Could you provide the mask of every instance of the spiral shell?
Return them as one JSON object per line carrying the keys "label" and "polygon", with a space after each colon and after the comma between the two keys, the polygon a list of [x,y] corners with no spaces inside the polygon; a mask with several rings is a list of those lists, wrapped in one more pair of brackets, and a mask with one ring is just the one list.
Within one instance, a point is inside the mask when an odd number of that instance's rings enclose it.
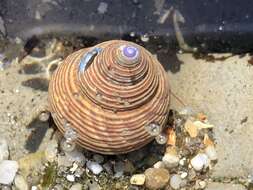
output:
{"label": "spiral shell", "polygon": [[64,61],[57,69],[53,75],[49,87],[49,100],[51,112],[54,120],[60,131],[64,133],[66,130],[65,124],[68,123],[77,134],[77,143],[88,150],[104,154],[117,154],[126,153],[137,149],[145,145],[155,138],[146,130],[146,126],[154,123],[162,127],[166,124],[169,106],[169,87],[166,73],[160,63],[146,50],[142,47],[134,43],[120,40],[113,40],[102,43],[90,48],[82,49],[68,56]]}

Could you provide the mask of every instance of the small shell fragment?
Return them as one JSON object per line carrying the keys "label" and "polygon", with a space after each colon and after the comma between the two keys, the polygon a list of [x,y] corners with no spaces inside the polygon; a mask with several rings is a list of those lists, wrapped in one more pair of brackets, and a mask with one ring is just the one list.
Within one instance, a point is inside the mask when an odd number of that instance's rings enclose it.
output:
{"label": "small shell fragment", "polygon": [[176,144],[176,134],[174,130],[172,129],[174,128],[168,128],[167,131],[168,140],[167,141],[167,145],[175,146]]}
{"label": "small shell fragment", "polygon": [[204,139],[204,143],[206,147],[205,150],[205,152],[211,161],[214,161],[218,159],[217,151],[216,150],[213,142],[209,137],[207,134],[205,134]]}
{"label": "small shell fragment", "polygon": [[193,122],[189,119],[188,119],[185,124],[185,130],[189,133],[190,137],[194,138],[197,137],[198,133],[198,129],[196,125],[193,123],[195,122]]}
{"label": "small shell fragment", "polygon": [[195,169],[193,170],[200,171],[203,169],[207,168],[209,166],[209,162],[210,162],[207,155],[202,153],[197,154],[195,157],[192,158],[190,162],[192,167]]}
{"label": "small shell fragment", "polygon": [[201,129],[210,129],[214,127],[214,125],[202,122],[203,121],[195,121],[193,122],[196,127],[200,130]]}

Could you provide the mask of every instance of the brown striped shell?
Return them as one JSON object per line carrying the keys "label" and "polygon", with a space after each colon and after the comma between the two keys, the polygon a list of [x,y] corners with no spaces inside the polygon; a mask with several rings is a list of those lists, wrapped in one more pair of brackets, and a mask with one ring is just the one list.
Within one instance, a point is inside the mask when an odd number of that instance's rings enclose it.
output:
{"label": "brown striped shell", "polygon": [[[65,132],[65,123],[68,122],[73,130],[78,134],[77,143],[88,150],[104,154],[117,154],[126,153],[137,149],[145,145],[154,139],[144,127],[150,124],[155,123],[163,127],[166,123],[169,105],[169,87],[166,73],[160,63],[144,48],[134,43],[120,40],[112,40],[97,45],[93,47],[79,50],[68,56],[62,64],[56,70],[51,79],[49,89],[49,96],[50,110],[54,120],[61,132]],[[81,65],[83,57],[95,48],[103,49],[92,59],[88,68],[85,71]],[[137,54],[129,60],[122,52],[125,47],[136,48]],[[130,54],[134,52],[130,51]]]}

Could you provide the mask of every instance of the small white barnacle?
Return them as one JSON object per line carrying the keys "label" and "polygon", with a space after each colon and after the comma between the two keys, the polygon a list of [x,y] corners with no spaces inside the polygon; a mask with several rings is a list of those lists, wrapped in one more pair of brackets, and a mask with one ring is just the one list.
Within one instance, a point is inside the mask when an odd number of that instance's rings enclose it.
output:
{"label": "small white barnacle", "polygon": [[148,133],[152,136],[156,136],[160,134],[161,132],[162,126],[155,122],[151,122],[151,123],[146,125],[145,128]]}
{"label": "small white barnacle", "polygon": [[166,143],[168,139],[167,135],[163,133],[159,133],[161,134],[157,135],[155,139],[158,144],[162,144],[161,145]]}

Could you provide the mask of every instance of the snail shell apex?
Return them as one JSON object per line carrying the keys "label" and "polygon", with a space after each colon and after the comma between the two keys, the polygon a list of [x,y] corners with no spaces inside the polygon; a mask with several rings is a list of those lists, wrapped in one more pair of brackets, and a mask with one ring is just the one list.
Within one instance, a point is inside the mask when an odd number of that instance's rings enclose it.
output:
{"label": "snail shell apex", "polygon": [[[65,123],[68,122],[78,135],[77,139],[77,143],[89,150],[104,154],[117,154],[126,153],[140,148],[154,139],[144,127],[153,122],[159,124],[162,128],[166,123],[169,106],[169,87],[166,73],[160,63],[146,50],[142,47],[134,43],[120,40],[113,40],[102,43],[90,48],[81,49],[68,56],[64,61],[57,69],[53,75],[49,87],[49,100],[50,108],[54,121],[61,132],[65,132]],[[89,61],[85,60],[90,56]]]}

